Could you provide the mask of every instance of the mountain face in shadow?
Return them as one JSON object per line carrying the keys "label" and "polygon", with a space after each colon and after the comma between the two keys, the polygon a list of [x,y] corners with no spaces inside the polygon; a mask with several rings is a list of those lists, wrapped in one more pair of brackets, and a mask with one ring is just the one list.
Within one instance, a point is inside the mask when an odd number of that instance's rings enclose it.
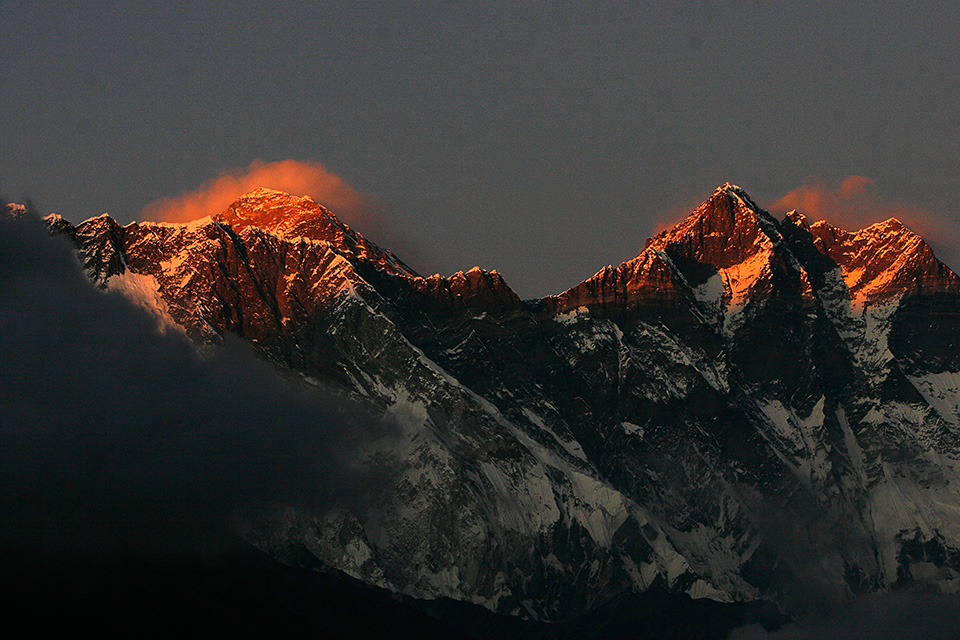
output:
{"label": "mountain face in shadow", "polygon": [[598,611],[645,610],[632,597],[683,599],[691,606],[771,601],[795,616],[872,592],[919,588],[951,593],[960,583],[960,278],[936,258],[925,241],[893,219],[851,233],[793,212],[778,221],[735,185],[725,184],[681,223],[649,240],[638,256],[552,297],[522,301],[496,271],[474,270],[424,278],[309,199],[263,189],[245,195],[218,216],[185,224],[135,223],[123,227],[106,215],[73,225],[55,216],[46,218],[50,232],[71,240],[91,281],[150,310],[159,324],[209,348],[235,334],[288,374],[350,398],[397,427],[357,449],[357,461],[384,474],[378,491],[339,509],[281,508],[241,525],[243,538],[290,567],[333,569],[391,593],[477,605],[490,612],[552,623],[588,619]]}

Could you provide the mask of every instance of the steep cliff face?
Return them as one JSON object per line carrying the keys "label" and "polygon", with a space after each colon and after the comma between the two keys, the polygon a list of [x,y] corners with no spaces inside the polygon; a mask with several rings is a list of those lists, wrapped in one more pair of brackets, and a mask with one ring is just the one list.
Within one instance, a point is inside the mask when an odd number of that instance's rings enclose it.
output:
{"label": "steep cliff face", "polygon": [[617,316],[639,308],[661,315],[670,310],[700,302],[699,306],[728,333],[737,329],[748,304],[762,305],[767,299],[786,291],[809,293],[810,287],[805,274],[785,245],[778,222],[755,204],[743,190],[728,183],[717,189],[711,197],[678,225],[648,240],[644,249],[637,257],[614,268],[608,266],[591,278],[564,293],[547,299],[559,314],[580,307]]}
{"label": "steep cliff face", "polygon": [[937,293],[957,293],[960,289],[960,279],[933,255],[933,251],[923,239],[908,229],[898,219],[892,218],[855,232],[844,231],[824,221],[817,222],[808,228],[817,249],[836,263],[842,270],[845,283],[853,298],[878,301],[906,293],[929,295]]}
{"label": "steep cliff face", "polygon": [[400,428],[390,439],[367,444],[363,458],[391,475],[383,492],[351,513],[283,512],[270,522],[252,523],[247,535],[279,557],[292,559],[305,549],[321,561],[374,584],[426,597],[451,596],[501,611],[555,620],[584,611],[618,593],[659,587],[722,601],[773,597],[790,607],[812,594],[830,599],[917,583],[954,592],[960,581],[960,353],[960,281],[917,236],[893,220],[850,233],[792,212],[781,222],[761,210],[741,188],[727,184],[677,226],[650,239],[637,258],[604,270],[564,293],[537,301],[521,301],[497,273],[479,270],[423,278],[310,200],[262,189],[246,195],[218,216],[184,225],[145,223],[120,226],[104,215],[74,227],[50,217],[50,229],[73,236],[88,274],[104,288],[120,288],[199,341],[215,341],[226,331],[253,341],[265,356],[311,379],[368,400]]}
{"label": "steep cliff face", "polygon": [[298,197],[274,190],[259,188],[241,197],[220,214],[214,217],[214,221],[227,225],[238,234],[249,228],[259,228],[279,238],[294,241],[299,238],[326,243],[339,253],[375,265],[378,269],[391,273],[412,276],[417,275],[390,252],[375,245],[340,221],[334,214],[308,197]]}

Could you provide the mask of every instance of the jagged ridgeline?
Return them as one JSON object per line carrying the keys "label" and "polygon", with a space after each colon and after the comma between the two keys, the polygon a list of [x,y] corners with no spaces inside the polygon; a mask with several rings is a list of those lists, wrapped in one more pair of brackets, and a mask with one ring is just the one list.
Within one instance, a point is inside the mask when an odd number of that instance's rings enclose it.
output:
{"label": "jagged ridgeline", "polygon": [[124,291],[199,342],[215,342],[227,332],[244,337],[273,362],[368,402],[401,424],[399,435],[368,445],[362,454],[393,474],[381,493],[348,513],[293,512],[258,527],[257,544],[280,559],[310,558],[375,585],[425,598],[447,596],[503,612],[552,621],[578,615],[627,592],[666,590],[725,602],[772,598],[789,608],[811,594],[828,599],[913,585],[954,592],[960,583],[960,281],[922,239],[893,219],[851,233],[793,212],[778,221],[729,183],[675,227],[650,239],[636,258],[603,270],[563,294],[523,302],[494,270],[422,277],[311,200],[265,189],[246,194],[218,216],[186,224],[138,223],[122,226],[106,215],[73,226],[56,216],[46,218],[52,232],[72,237],[88,275],[100,286]]}

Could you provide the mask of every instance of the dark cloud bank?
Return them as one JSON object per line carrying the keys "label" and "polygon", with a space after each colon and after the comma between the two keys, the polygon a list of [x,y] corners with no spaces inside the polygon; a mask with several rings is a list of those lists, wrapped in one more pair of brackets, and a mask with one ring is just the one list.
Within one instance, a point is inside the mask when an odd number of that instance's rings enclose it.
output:
{"label": "dark cloud bank", "polygon": [[960,636],[960,596],[913,592],[869,594],[843,606],[808,612],[809,619],[800,626],[793,624],[769,633],[757,624],[736,629],[728,636],[729,640],[953,640]]}
{"label": "dark cloud bank", "polygon": [[366,439],[390,435],[391,429],[368,411],[339,397],[287,381],[238,339],[201,358],[192,344],[178,333],[158,334],[157,319],[120,296],[98,292],[84,277],[66,241],[49,238],[37,219],[14,222],[0,216],[0,594],[0,613],[8,627],[28,629],[37,637],[158,638],[184,637],[385,638],[455,639],[465,636],[389,597],[387,593],[339,576],[283,565],[242,542],[235,534],[238,518],[253,518],[278,505],[292,505],[316,513],[332,508],[355,506],[384,481],[382,473],[354,466],[352,451]]}
{"label": "dark cloud bank", "polygon": [[4,557],[101,559],[126,554],[189,556],[218,553],[232,544],[236,512],[282,502],[319,510],[354,500],[365,489],[367,476],[346,463],[348,445],[380,424],[344,401],[284,381],[271,366],[257,359],[245,344],[230,342],[203,359],[183,335],[159,335],[155,318],[118,295],[100,293],[84,278],[66,241],[49,238],[36,220],[0,221],[0,426],[0,549]]}

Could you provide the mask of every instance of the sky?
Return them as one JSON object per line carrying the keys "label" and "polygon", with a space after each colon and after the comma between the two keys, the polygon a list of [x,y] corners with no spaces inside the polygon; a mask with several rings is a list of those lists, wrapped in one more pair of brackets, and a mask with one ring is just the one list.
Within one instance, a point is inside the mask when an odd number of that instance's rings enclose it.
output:
{"label": "sky", "polygon": [[280,162],[307,176],[290,180],[323,203],[333,176],[338,180],[344,219],[425,274],[479,267],[498,270],[523,298],[561,292],[600,269],[637,255],[647,237],[679,220],[723,182],[735,182],[773,211],[799,202],[841,226],[855,227],[895,215],[926,237],[946,263],[960,269],[960,164],[955,160],[960,143],[960,10],[951,2],[465,2],[181,3],[0,1],[0,190],[10,200],[30,199],[42,213],[57,212],[75,222],[106,211],[124,223],[164,210],[156,204],[207,189],[225,176],[243,185]]}

